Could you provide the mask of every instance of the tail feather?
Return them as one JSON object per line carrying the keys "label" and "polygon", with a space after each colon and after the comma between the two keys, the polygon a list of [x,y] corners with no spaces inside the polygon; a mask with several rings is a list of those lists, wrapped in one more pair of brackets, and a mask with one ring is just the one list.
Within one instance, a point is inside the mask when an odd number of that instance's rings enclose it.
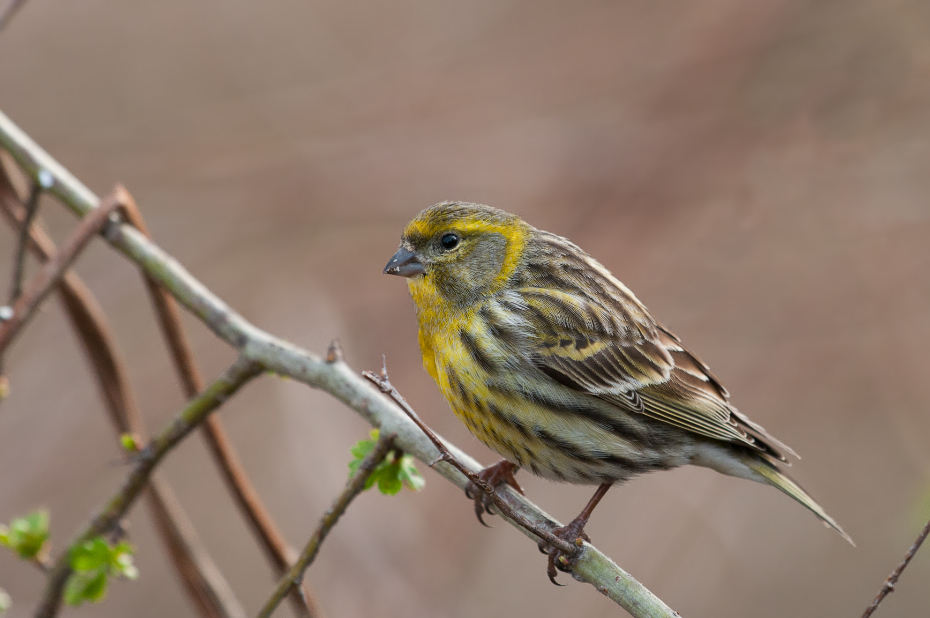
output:
{"label": "tail feather", "polygon": [[820,518],[824,523],[838,532],[848,542],[855,547],[855,543],[836,521],[830,517],[818,503],[798,484],[773,464],[763,459],[747,454],[743,460],[750,469],[764,479],[764,481],[780,490],[800,503]]}

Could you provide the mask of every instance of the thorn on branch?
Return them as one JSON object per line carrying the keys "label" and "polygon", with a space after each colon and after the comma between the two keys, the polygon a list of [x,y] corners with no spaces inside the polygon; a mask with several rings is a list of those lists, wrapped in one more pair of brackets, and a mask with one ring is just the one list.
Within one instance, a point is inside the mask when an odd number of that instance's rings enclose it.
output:
{"label": "thorn on branch", "polygon": [[331,364],[337,362],[341,362],[344,356],[342,347],[338,339],[334,339],[329,346],[326,355],[326,362]]}
{"label": "thorn on branch", "polygon": [[448,458],[445,453],[441,453],[439,456],[428,464],[429,467],[433,467],[438,464],[442,462],[447,462]]}

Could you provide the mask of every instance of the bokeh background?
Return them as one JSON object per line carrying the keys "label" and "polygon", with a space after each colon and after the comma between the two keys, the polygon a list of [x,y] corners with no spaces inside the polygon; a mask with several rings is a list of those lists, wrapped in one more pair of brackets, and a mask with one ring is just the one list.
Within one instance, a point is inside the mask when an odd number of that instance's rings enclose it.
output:
{"label": "bokeh background", "polygon": [[[157,242],[255,324],[319,353],[337,336],[357,370],[378,368],[385,353],[393,380],[432,426],[487,464],[495,458],[456,421],[419,363],[413,309],[402,280],[380,275],[406,221],[422,208],[446,198],[484,202],[520,214],[536,226],[568,236],[602,261],[719,374],[739,408],[805,456],[792,472],[858,541],[855,550],[778,491],[697,468],[646,476],[608,494],[587,528],[596,544],[685,616],[858,616],[930,513],[930,4],[914,0],[632,2],[492,0],[473,2],[128,2],[30,0],[0,36],[0,108],[99,195],[123,181],[142,207]],[[307,577],[330,617],[602,616],[624,613],[585,584],[552,587],[534,545],[502,523],[482,529],[460,491],[425,469],[427,488],[418,494],[362,495],[332,534]],[[53,541],[59,549],[126,473],[91,378],[59,307],[51,301],[7,357],[12,393],[0,411],[0,521],[44,505],[52,511]],[[351,410],[304,386],[268,377],[249,387],[221,411],[251,475],[293,544],[302,544],[345,480],[349,447],[369,429]],[[150,429],[165,423],[183,403],[136,271],[123,257],[97,242],[76,265],[113,320]],[[198,438],[194,435],[163,466],[213,554],[250,613],[271,591],[272,578]],[[74,616],[192,616],[142,507],[128,518],[142,579],[114,585],[105,604],[71,611]],[[923,551],[879,612],[886,617],[930,613],[930,550]],[[9,616],[27,616],[42,587],[41,574],[2,552],[0,582],[16,603]],[[523,477],[530,497],[563,522],[577,514],[592,490]],[[204,373],[215,376],[233,355],[198,323],[189,320]],[[42,217],[60,239],[75,220],[50,198],[43,201]],[[0,273],[8,273],[14,236],[0,229]]]}

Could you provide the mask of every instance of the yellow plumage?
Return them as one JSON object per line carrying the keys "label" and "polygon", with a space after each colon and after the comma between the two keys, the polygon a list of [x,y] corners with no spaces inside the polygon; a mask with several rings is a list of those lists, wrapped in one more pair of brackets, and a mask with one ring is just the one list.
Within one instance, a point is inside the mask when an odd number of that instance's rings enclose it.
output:
{"label": "yellow plumage", "polygon": [[515,216],[486,206],[449,202],[423,210],[404,230],[400,248],[384,271],[406,277],[416,309],[423,362],[458,417],[483,442],[512,462],[546,478],[603,486],[570,533],[579,534],[595,502],[611,484],[645,472],[692,464],[775,486],[805,506],[849,540],[846,534],[803,489],[783,473],[779,464],[794,452],[730,406],[728,393],[709,369],[674,336],[657,322],[635,296],[603,266],[566,239],[535,229]]}

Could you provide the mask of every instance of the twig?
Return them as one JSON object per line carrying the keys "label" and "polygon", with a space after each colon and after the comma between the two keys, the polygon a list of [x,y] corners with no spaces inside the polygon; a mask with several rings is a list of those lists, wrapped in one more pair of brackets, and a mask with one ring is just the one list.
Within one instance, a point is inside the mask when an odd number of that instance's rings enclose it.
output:
{"label": "twig", "polygon": [[930,533],[930,519],[923,528],[910,548],[902,561],[891,573],[885,581],[881,589],[877,595],[866,609],[861,618],[867,618],[872,615],[887,595],[894,591],[898,579],[910,562]]}
{"label": "twig", "polygon": [[56,614],[60,605],[63,588],[71,572],[69,554],[71,549],[113,529],[133,504],[147,484],[153,471],[164,456],[210,414],[243,385],[260,372],[259,365],[241,356],[236,362],[219,377],[200,395],[190,401],[177,417],[152,440],[138,455],[137,462],[123,484],[94,517],[91,522],[64,550],[52,569],[35,616],[39,618],[50,618]]}
{"label": "twig", "polygon": [[[238,350],[242,356],[261,364],[264,370],[287,376],[323,390],[341,401],[383,432],[397,434],[397,446],[426,464],[438,457],[437,449],[415,424],[387,397],[343,362],[327,362],[323,359],[258,329],[233,310],[174,259],[132,227],[125,225],[114,225],[107,228],[106,239],[142,268],[219,337]],[[637,618],[668,618],[678,615],[652,593],[593,546],[585,544],[573,567],[573,575],[591,584]],[[41,169],[53,175],[55,181],[48,191],[81,216],[99,206],[99,198],[49,155],[4,115],[0,112],[0,143],[33,178]],[[497,490],[512,508],[531,520],[551,527],[560,525],[527,499],[506,487]],[[468,478],[444,462],[433,469],[463,489]],[[473,470],[478,470],[478,463],[450,444],[448,450]]]}
{"label": "twig", "polygon": [[[202,427],[203,435],[228,488],[251,527],[272,567],[280,578],[285,574],[296,559],[296,553],[286,540],[252,484],[219,417],[211,414]],[[177,302],[154,280],[143,272],[145,284],[187,398],[192,397],[203,389],[204,381],[196,364],[192,348],[183,327]],[[140,210],[131,194],[120,185],[114,193],[121,202],[123,214],[128,222],[150,239],[152,239]],[[321,618],[322,612],[313,594],[307,589],[294,589],[290,597],[294,611],[302,618]]]}
{"label": "twig", "polygon": [[385,457],[393,445],[396,435],[391,434],[381,436],[374,449],[364,458],[355,474],[349,480],[343,490],[323,516],[295,564],[279,582],[275,590],[258,614],[256,618],[269,618],[284,596],[303,579],[304,573],[314,560],[323,541],[356,496],[364,490],[365,485],[373,471]]}
{"label": "twig", "polygon": [[411,419],[427,436],[436,447],[440,454],[438,458],[428,465],[432,466],[443,461],[453,466],[492,499],[495,505],[504,516],[508,517],[533,534],[570,555],[574,555],[578,551],[579,547],[556,536],[550,531],[524,517],[511,508],[496,492],[494,488],[477,474],[454,457],[435,433],[423,422],[391,383],[388,377],[385,362],[380,376],[368,371],[363,371],[362,375],[377,386],[381,391],[389,396]]}
{"label": "twig", "polygon": [[[178,576],[201,616],[214,618],[236,618],[245,616],[244,610],[205,548],[168,484],[160,480],[156,472],[152,478],[146,496],[157,529],[171,558]],[[117,435],[128,433],[134,434],[144,441],[145,432],[118,347],[102,310],[88,289],[74,272],[68,271],[59,284],[59,291],[68,316],[94,369],[104,402]],[[0,160],[0,208],[13,227],[22,226],[26,214]],[[40,260],[46,260],[56,252],[54,244],[41,227],[37,226],[30,230],[28,245]]]}
{"label": "twig", "polygon": [[14,264],[10,294],[8,305],[13,306],[22,293],[22,285],[25,268],[26,248],[30,229],[34,218],[38,211],[39,198],[41,194],[41,187],[37,182],[32,188],[25,206],[26,211],[24,220],[19,229],[18,240],[14,257]]}
{"label": "twig", "polygon": [[94,235],[101,231],[108,221],[110,216],[119,205],[115,200],[109,199],[103,202],[100,207],[83,218],[78,226],[72,233],[58,252],[52,256],[33,278],[26,289],[14,305],[12,317],[0,325],[0,358],[11,341],[34,314],[39,306]]}

